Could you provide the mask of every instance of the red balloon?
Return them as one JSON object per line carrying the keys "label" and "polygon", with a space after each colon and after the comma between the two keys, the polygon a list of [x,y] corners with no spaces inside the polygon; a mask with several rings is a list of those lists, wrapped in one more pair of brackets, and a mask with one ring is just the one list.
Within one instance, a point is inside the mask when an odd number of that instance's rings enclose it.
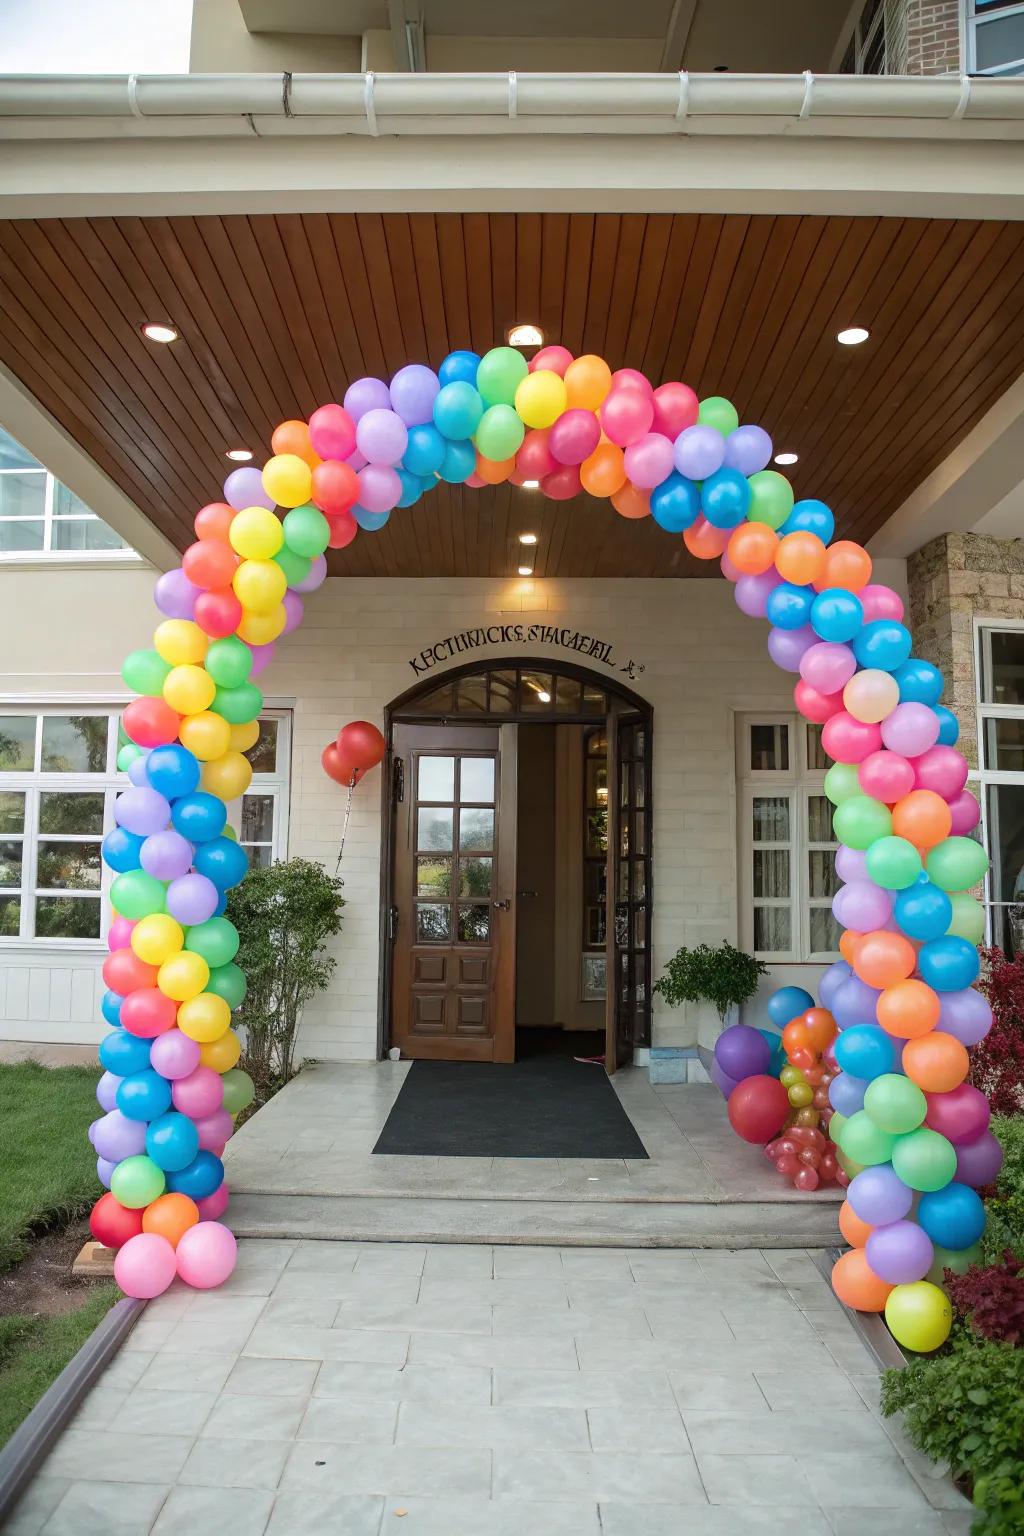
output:
{"label": "red balloon", "polygon": [[385,739],[376,726],[367,721],[354,721],[344,726],[339,732],[336,744],[341,758],[358,770],[365,772],[383,759],[386,749]]}
{"label": "red balloon", "polygon": [[231,524],[236,514],[235,509],[225,503],[212,503],[200,509],[193,523],[198,540],[219,540],[227,544]]}
{"label": "red balloon", "polygon": [[793,1178],[794,1186],[801,1191],[808,1192],[818,1188],[820,1181],[819,1172],[813,1167],[803,1166],[797,1170]]}
{"label": "red balloon", "polygon": [[842,691],[827,695],[814,688],[801,678],[794,687],[794,701],[798,710],[810,722],[824,725],[831,718],[844,710]]}
{"label": "red balloon", "polygon": [[155,988],[158,968],[141,960],[129,946],[111,952],[103,962],[102,975],[106,987],[123,996],[142,988]]}
{"label": "red balloon", "polygon": [[135,990],[125,997],[120,1013],[121,1023],[127,1031],[139,1037],[151,1039],[171,1028],[176,1023],[177,1003],[154,986]]}
{"label": "red balloon", "polygon": [[543,477],[540,488],[549,499],[567,500],[581,492],[581,480],[578,465],[562,465]]}
{"label": "red balloon", "polygon": [[133,1237],[141,1233],[143,1229],[143,1210],[123,1207],[111,1192],[107,1192],[101,1196],[90,1213],[89,1224],[94,1239],[109,1249],[117,1249]]}
{"label": "red balloon", "polygon": [[359,482],[355,471],[349,463],[334,459],[327,459],[313,470],[311,500],[326,515],[336,517],[351,510],[358,500]]}
{"label": "red balloon", "polygon": [[239,563],[239,558],[228,543],[211,537],[201,539],[187,549],[182,557],[182,569],[187,578],[195,585],[206,590],[220,589],[229,587]]}
{"label": "red balloon", "polygon": [[358,783],[366,770],[354,768],[340,753],[336,743],[332,741],[322,750],[321,762],[325,772],[338,783],[347,787],[351,784]]}
{"label": "red balloon", "polygon": [[521,474],[527,479],[539,480],[558,469],[559,465],[551,453],[549,446],[549,429],[530,429],[525,435],[522,443],[516,455],[516,472]]}
{"label": "red balloon", "polygon": [[531,372],[538,370],[551,371],[563,378],[568,366],[573,362],[573,355],[568,349],[559,344],[551,344],[540,349],[529,362],[528,367]]}
{"label": "red balloon", "polygon": [[140,746],[150,748],[167,744],[176,740],[180,724],[180,716],[161,698],[145,696],[137,699],[127,706],[122,717],[123,728],[131,740]]}
{"label": "red balloon", "polygon": [[235,633],[243,616],[242,605],[229,586],[223,589],[203,592],[196,600],[194,615],[195,621],[206,634],[213,638],[223,638]]}
{"label": "red balloon", "polygon": [[328,517],[328,521],[330,530],[329,547],[333,549],[343,549],[353,542],[359,531],[358,525],[350,512],[346,512],[335,516]]}
{"label": "red balloon", "polygon": [[698,420],[699,403],[698,396],[689,386],[679,382],[666,382],[653,391],[654,408],[653,431],[659,432],[673,440],[685,429],[696,424]]}
{"label": "red balloon", "polygon": [[778,1080],[765,1074],[756,1074],[745,1079],[736,1086],[728,1101],[728,1115],[732,1127],[741,1138],[752,1143],[765,1143],[779,1132],[790,1109],[787,1090]]}

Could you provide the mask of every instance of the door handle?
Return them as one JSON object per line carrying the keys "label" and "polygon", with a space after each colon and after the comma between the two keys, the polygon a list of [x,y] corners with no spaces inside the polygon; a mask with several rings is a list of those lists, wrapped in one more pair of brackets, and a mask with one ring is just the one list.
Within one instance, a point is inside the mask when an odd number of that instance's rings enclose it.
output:
{"label": "door handle", "polygon": [[495,900],[491,903],[496,910],[507,911],[511,909],[511,899],[507,898],[503,900]]}
{"label": "door handle", "polygon": [[537,897],[540,893],[536,890],[518,890],[516,893],[517,897]]}

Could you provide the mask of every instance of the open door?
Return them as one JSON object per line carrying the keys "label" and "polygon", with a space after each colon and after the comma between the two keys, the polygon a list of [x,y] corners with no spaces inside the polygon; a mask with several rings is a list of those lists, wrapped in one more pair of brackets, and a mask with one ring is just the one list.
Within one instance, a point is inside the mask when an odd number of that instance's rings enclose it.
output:
{"label": "open door", "polygon": [[606,1067],[610,1073],[630,1061],[634,1045],[647,1042],[650,1005],[650,913],[651,891],[650,824],[651,806],[649,721],[639,712],[613,709],[608,716],[608,793],[609,815],[607,869],[610,917],[606,927]]}

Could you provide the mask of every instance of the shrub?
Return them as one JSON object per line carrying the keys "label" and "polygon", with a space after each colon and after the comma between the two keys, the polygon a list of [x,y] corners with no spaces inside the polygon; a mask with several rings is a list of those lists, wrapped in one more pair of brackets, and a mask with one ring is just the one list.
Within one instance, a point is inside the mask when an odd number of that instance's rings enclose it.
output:
{"label": "shrub", "polygon": [[948,1270],[945,1274],[945,1287],[955,1308],[972,1330],[986,1339],[1019,1347],[1024,1340],[1024,1265],[1007,1249],[1000,1264],[972,1265],[960,1276]]}
{"label": "shrub", "polygon": [[993,1009],[994,1021],[989,1036],[971,1051],[971,1081],[986,1094],[994,1114],[1017,1115],[1024,1113],[1024,955],[1010,960],[998,947],[982,950],[984,966],[979,988],[987,997]]}
{"label": "shrub", "polygon": [[986,1228],[981,1241],[983,1257],[987,1263],[997,1263],[1008,1250],[1017,1259],[1024,1260],[1024,1118],[993,1118],[992,1129],[1004,1148],[1004,1162],[995,1186],[986,1199]]}
{"label": "shrub", "polygon": [[324,949],[325,940],[341,929],[342,881],[329,875],[321,865],[298,857],[263,868],[253,868],[229,894],[228,915],[238,928],[241,938],[237,961],[247,976],[248,992],[238,1014],[246,1040],[242,1063],[254,1081],[257,1107],[294,1076],[294,1057],[297,1029],[303,1006],[327,985],[337,962]]}
{"label": "shrub", "polygon": [[743,1004],[756,994],[759,977],[769,973],[764,963],[737,949],[729,941],[724,941],[717,950],[704,943],[694,948],[681,947],[665,966],[665,974],[653,986],[653,992],[663,997],[668,1006],[678,1006],[681,1002],[706,1000],[714,1004],[723,1022],[730,1006]]}

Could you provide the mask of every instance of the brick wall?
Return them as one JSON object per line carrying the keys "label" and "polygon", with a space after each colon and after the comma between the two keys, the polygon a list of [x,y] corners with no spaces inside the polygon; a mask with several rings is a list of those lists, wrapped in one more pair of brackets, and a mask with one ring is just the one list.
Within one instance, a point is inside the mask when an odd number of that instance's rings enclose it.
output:
{"label": "brick wall", "polygon": [[[902,0],[898,7],[903,13],[899,23],[894,17],[893,39],[905,50],[897,64],[889,63],[889,73],[905,73],[913,75],[937,75],[960,72],[961,68],[960,33],[960,0]],[[890,16],[887,8],[886,23],[888,29]]]}

